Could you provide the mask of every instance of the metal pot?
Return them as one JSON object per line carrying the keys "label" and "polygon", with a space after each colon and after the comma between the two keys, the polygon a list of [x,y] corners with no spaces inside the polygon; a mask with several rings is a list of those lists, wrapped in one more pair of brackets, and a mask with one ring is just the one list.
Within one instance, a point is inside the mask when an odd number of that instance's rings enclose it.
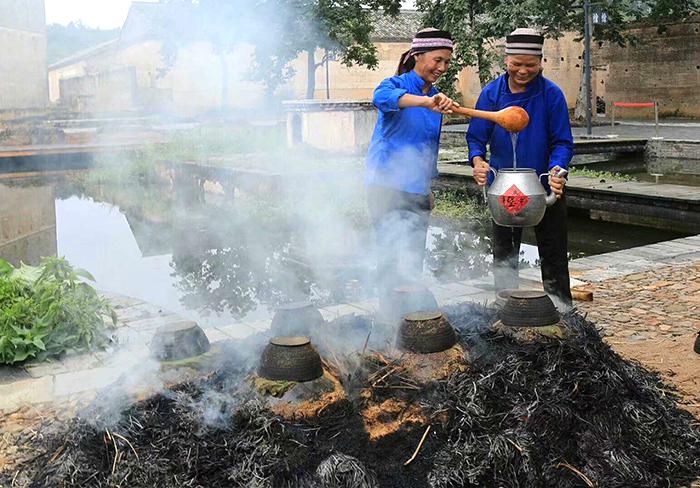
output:
{"label": "metal pot", "polygon": [[316,349],[312,346],[308,337],[297,336],[293,337],[273,337],[263,351],[257,374],[264,378],[277,381],[294,381],[301,382],[314,380],[323,375],[321,359]]}
{"label": "metal pot", "polygon": [[456,344],[457,340],[456,333],[443,314],[439,311],[430,311],[412,313],[405,316],[400,326],[397,340],[398,345],[401,349],[422,354],[440,352],[448,349]]}
{"label": "metal pot", "polygon": [[[543,217],[547,207],[552,205],[557,201],[554,193],[547,194],[540,180],[550,173],[544,173],[538,176],[535,170],[527,168],[505,168],[497,171],[489,168],[496,178],[490,186],[484,186],[484,197],[487,203],[493,219],[498,225],[512,227],[531,227],[537,225]],[[555,175],[560,177],[566,175],[567,169],[562,169]]]}

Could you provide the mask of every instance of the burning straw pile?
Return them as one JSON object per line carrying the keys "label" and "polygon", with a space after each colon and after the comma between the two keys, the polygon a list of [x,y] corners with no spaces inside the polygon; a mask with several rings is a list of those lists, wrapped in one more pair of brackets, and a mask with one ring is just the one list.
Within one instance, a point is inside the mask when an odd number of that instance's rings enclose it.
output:
{"label": "burning straw pile", "polygon": [[[275,416],[255,392],[245,388],[245,372],[226,368],[211,377],[181,385],[128,407],[117,423],[107,427],[79,418],[66,425],[47,426],[39,455],[5,479],[0,476],[1,486],[62,487],[244,486],[249,487],[350,487],[575,486],[683,486],[700,476],[700,431],[697,420],[676,406],[674,393],[653,374],[618,357],[601,339],[592,324],[575,314],[565,316],[571,338],[524,342],[489,331],[494,312],[468,304],[444,310],[458,330],[470,366],[457,369],[445,379],[409,383],[412,387],[396,392],[421,411],[426,424],[411,422],[384,438],[369,438],[361,412],[372,384],[369,373],[362,379],[365,393],[330,405],[312,419],[290,420]],[[402,378],[383,377],[380,385],[403,384],[410,380],[404,368],[393,368]],[[427,423],[432,428],[414,462],[404,466],[426,431]],[[376,355],[367,355],[369,361],[361,371],[377,372]],[[390,394],[386,388],[377,394],[384,398]]]}

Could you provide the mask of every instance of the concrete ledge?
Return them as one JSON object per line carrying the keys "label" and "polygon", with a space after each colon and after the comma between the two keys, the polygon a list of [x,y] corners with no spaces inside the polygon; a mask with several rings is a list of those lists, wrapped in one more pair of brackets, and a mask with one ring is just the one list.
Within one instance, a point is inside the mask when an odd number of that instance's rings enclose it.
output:
{"label": "concrete ledge", "polygon": [[376,110],[372,102],[367,100],[297,100],[293,101],[285,101],[281,103],[286,111],[308,112],[319,111],[355,111]]}

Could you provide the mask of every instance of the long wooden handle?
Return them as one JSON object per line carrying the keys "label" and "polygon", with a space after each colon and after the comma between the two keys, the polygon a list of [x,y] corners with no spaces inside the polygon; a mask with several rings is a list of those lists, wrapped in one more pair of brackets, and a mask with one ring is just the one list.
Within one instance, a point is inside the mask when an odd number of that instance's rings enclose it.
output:
{"label": "long wooden handle", "polygon": [[475,117],[484,119],[489,120],[496,123],[499,119],[499,115],[495,112],[484,111],[465,107],[452,107],[453,114],[454,113],[470,117]]}

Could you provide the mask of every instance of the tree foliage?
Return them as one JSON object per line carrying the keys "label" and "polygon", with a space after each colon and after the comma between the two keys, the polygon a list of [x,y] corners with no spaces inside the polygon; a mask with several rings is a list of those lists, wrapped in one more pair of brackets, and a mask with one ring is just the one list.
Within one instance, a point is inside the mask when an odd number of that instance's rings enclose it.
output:
{"label": "tree foliage", "polygon": [[[565,32],[583,32],[584,25],[583,0],[417,0],[417,8],[426,14],[426,24],[449,30],[457,43],[451,68],[441,82],[441,89],[453,93],[453,83],[460,70],[471,65],[477,68],[482,86],[493,78],[495,69],[502,58],[501,51],[497,46],[509,32],[519,27],[529,26],[538,27],[546,37],[558,38]],[[646,21],[657,24],[664,20],[684,18],[699,11],[699,0],[594,0],[590,2],[608,12],[609,23],[605,27],[594,29],[594,38],[599,41],[608,41],[623,45],[637,40],[626,29],[632,21]]]}
{"label": "tree foliage", "polygon": [[[289,67],[291,62],[302,53],[307,54],[307,98],[313,98],[315,70],[325,62],[329,53],[336,56],[342,64],[349,67],[355,65],[363,66],[372,69],[378,65],[377,50],[370,37],[377,13],[381,12],[388,15],[397,15],[401,6],[400,0],[372,0],[365,2],[354,0],[300,0],[291,2],[284,0],[260,0],[260,6],[265,18],[269,20],[269,30],[256,43],[255,73],[258,78],[266,82],[272,88],[293,74]],[[320,60],[316,60],[316,50],[322,50],[326,53]]]}

